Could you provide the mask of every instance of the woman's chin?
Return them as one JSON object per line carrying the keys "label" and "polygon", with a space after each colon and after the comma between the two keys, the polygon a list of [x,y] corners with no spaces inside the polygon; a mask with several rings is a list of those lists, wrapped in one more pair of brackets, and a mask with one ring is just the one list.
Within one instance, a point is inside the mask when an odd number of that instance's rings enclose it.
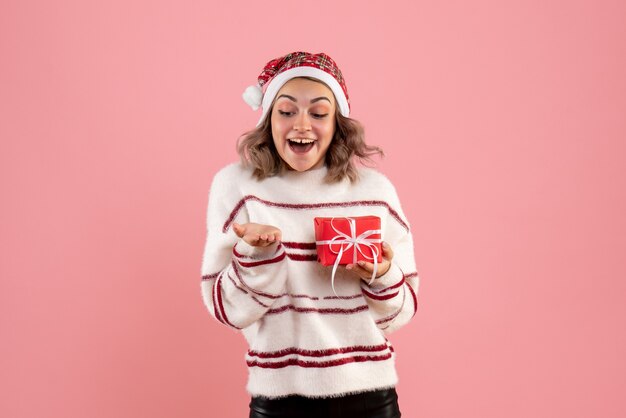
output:
{"label": "woman's chin", "polygon": [[311,160],[309,161],[300,161],[293,159],[288,159],[290,160],[286,161],[289,167],[293,170],[301,172],[307,171],[316,167],[316,161]]}
{"label": "woman's chin", "polygon": [[313,164],[302,164],[288,163],[292,170],[300,172],[303,172],[308,170],[313,167]]}
{"label": "woman's chin", "polygon": [[316,165],[317,159],[315,154],[314,156],[312,151],[310,151],[304,155],[299,155],[292,152],[288,152],[285,159],[287,164],[294,170],[299,171],[306,171],[312,168]]}

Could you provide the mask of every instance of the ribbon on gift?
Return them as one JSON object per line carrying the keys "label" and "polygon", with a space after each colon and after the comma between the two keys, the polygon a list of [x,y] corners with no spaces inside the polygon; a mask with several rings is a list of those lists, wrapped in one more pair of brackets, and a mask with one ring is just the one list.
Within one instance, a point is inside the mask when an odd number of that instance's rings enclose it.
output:
{"label": "ribbon on gift", "polygon": [[[381,234],[381,229],[368,230],[356,237],[356,220],[349,217],[345,217],[348,221],[350,228],[350,235],[338,230],[333,224],[334,216],[330,222],[332,229],[338,234],[330,240],[324,240],[316,241],[317,245],[328,245],[331,252],[337,255],[332,271],[331,280],[331,286],[335,295],[338,296],[334,287],[334,280],[336,271],[344,252],[354,246],[353,255],[353,264],[357,264],[357,250],[364,258],[373,260],[374,267],[369,284],[371,285],[376,276],[378,264],[377,258],[379,254],[378,249],[375,244],[381,242],[381,238],[370,238],[371,235]],[[366,246],[371,250],[372,258],[364,253],[361,246]],[[333,245],[339,244],[339,251],[333,250]]]}

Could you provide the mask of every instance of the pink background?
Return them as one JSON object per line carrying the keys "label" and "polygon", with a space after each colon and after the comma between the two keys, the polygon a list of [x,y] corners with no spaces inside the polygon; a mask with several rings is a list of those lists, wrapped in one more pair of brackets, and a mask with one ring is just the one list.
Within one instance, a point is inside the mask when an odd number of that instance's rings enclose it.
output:
{"label": "pink background", "polygon": [[391,336],[398,355],[399,393],[403,417],[604,417],[625,417],[626,357],[626,220],[626,4],[622,1],[459,1],[347,2],[324,1],[287,3],[171,1],[6,1],[0,5],[0,116],[1,160],[0,417],[245,417],[248,411],[244,338],[208,316],[200,296],[200,271],[208,188],[214,172],[235,159],[236,136],[253,127],[259,117],[240,98],[268,60],[294,50],[326,52],[338,62],[346,78],[355,117],[365,124],[368,142],[382,146],[388,155],[378,167],[394,181],[414,232],[416,257],[421,277],[420,308],[412,323]]}

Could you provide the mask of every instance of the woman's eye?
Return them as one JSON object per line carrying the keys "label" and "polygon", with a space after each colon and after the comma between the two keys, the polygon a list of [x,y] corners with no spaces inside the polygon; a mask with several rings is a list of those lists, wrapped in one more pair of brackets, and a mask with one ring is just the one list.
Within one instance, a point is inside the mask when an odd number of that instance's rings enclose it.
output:
{"label": "woman's eye", "polygon": [[[278,110],[278,112],[280,115],[287,116],[287,117],[291,116],[294,112],[290,112],[286,111]],[[329,114],[323,114],[313,113],[312,116],[317,119],[320,119],[325,117]]]}

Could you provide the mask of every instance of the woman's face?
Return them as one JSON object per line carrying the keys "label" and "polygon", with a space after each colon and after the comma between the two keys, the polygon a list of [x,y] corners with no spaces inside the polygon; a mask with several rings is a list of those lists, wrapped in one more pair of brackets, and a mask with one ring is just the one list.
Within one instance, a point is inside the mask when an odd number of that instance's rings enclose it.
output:
{"label": "woman's face", "polygon": [[331,90],[322,83],[303,78],[293,78],[283,85],[277,94],[271,114],[271,127],[274,144],[280,156],[293,170],[304,171],[323,166],[325,155],[334,135],[335,127],[335,99]]}

